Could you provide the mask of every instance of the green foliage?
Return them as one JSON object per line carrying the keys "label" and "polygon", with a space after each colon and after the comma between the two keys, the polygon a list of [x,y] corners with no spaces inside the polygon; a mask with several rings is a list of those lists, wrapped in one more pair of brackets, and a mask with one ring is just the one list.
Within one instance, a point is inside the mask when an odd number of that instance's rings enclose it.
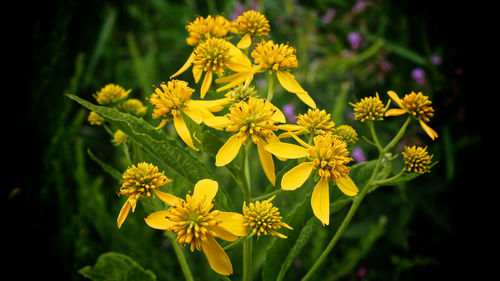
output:
{"label": "green foliage", "polygon": [[152,271],[145,269],[130,257],[119,253],[109,252],[101,255],[94,266],[87,266],[79,270],[80,274],[89,279],[95,281],[153,281],[158,280]]}

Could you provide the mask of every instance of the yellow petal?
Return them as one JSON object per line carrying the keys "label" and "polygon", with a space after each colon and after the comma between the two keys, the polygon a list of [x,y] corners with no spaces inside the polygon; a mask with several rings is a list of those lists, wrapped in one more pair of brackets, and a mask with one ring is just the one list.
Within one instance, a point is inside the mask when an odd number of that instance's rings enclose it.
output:
{"label": "yellow petal", "polygon": [[248,33],[244,35],[239,42],[238,41],[237,47],[241,49],[246,49],[250,47],[251,43],[252,42],[250,33]]}
{"label": "yellow petal", "polygon": [[316,105],[314,101],[309,95],[300,85],[295,79],[294,75],[289,72],[283,71],[277,71],[276,73],[279,81],[283,88],[288,91],[295,94],[307,105],[312,108],[316,108]]}
{"label": "yellow petal", "polygon": [[434,139],[438,137],[438,136],[437,132],[436,132],[424,122],[421,120],[419,120],[419,122],[421,126],[428,135],[432,140],[436,140]]}
{"label": "yellow petal", "polygon": [[173,119],[174,122],[174,126],[179,136],[188,146],[197,151],[200,150],[194,146],[190,133],[181,114],[177,114]]}
{"label": "yellow petal", "polygon": [[359,191],[356,185],[349,176],[347,176],[340,178],[336,179],[336,183],[340,190],[345,194],[349,196],[353,196],[357,195]]}
{"label": "yellow petal", "polygon": [[210,100],[191,100],[189,101],[189,105],[196,108],[202,108],[207,110],[211,112],[217,112],[223,109],[225,105],[231,102],[231,99],[227,98],[220,98],[222,99]]}
{"label": "yellow petal", "polygon": [[197,199],[201,200],[204,198],[208,201],[212,201],[215,197],[218,190],[218,184],[216,181],[209,179],[203,179],[198,181],[195,185],[193,193],[193,197],[197,198]]}
{"label": "yellow petal", "polygon": [[239,138],[237,134],[235,134],[229,138],[226,142],[219,150],[216,156],[216,161],[215,165],[219,167],[224,166],[232,161],[237,155],[239,151],[242,144],[242,140]]}
{"label": "yellow petal", "polygon": [[229,258],[225,252],[222,248],[216,241],[213,237],[208,235],[207,240],[202,242],[202,249],[208,261],[211,268],[216,272],[222,275],[229,275],[233,273],[233,270],[231,262]]}
{"label": "yellow petal", "polygon": [[216,83],[225,83],[229,82],[229,83],[219,88],[217,88],[216,92],[220,92],[237,86],[244,83],[245,81],[249,80],[249,81],[253,80],[254,71],[245,71],[243,72],[239,72],[226,77],[221,77],[223,78],[216,79]]}
{"label": "yellow petal", "polygon": [[275,186],[276,177],[275,172],[275,167],[271,153],[264,149],[265,141],[261,141],[257,143],[258,153],[261,164],[262,167],[266,176],[272,185]]}
{"label": "yellow petal", "polygon": [[130,211],[131,207],[130,201],[128,200],[127,200],[122,207],[118,216],[117,221],[118,228],[121,228],[121,226],[127,217]]}
{"label": "yellow petal", "polygon": [[230,59],[232,62],[236,62],[240,64],[241,65],[245,66],[245,68],[251,68],[252,66],[252,64],[249,58],[238,48],[232,44],[233,43],[228,42],[229,47],[229,53]]}
{"label": "yellow petal", "polygon": [[192,64],[192,63],[194,60],[195,56],[194,52],[192,52],[187,60],[183,66],[174,74],[169,77],[172,78],[173,78],[181,74],[187,70]]}
{"label": "yellow petal", "polygon": [[405,114],[408,112],[406,109],[390,109],[385,112],[385,116],[397,116]]}
{"label": "yellow petal", "polygon": [[312,171],[314,166],[313,162],[305,162],[298,165],[287,172],[282,176],[281,186],[283,190],[294,190],[302,186],[309,177]]}
{"label": "yellow petal", "polygon": [[302,131],[303,127],[299,125],[291,124],[285,124],[281,125],[277,125],[278,129],[288,131]]}
{"label": "yellow petal", "polygon": [[158,211],[153,213],[152,213],[146,218],[145,219],[146,224],[152,228],[162,230],[167,230],[171,228],[175,223],[166,218],[170,214],[166,211]]}
{"label": "yellow petal", "polygon": [[244,236],[248,235],[249,232],[248,227],[247,228],[244,224],[245,219],[243,215],[238,213],[228,212],[219,212],[219,214],[218,219],[222,221],[218,225],[226,230],[230,233],[237,236]]}
{"label": "yellow petal", "polygon": [[274,142],[264,146],[265,149],[275,155],[282,158],[291,159],[296,159],[305,157],[308,155],[308,151],[306,148],[293,144],[281,142]]}
{"label": "yellow petal", "polygon": [[397,105],[401,107],[402,109],[403,107],[402,103],[399,97],[394,91],[391,90],[387,92],[387,93],[393,101],[394,100],[397,104]]}
{"label": "yellow petal", "polygon": [[206,72],[202,85],[200,91],[200,97],[203,99],[208,91],[211,85],[213,76],[212,70],[211,72],[210,70]]}
{"label": "yellow petal", "polygon": [[232,124],[233,122],[228,119],[224,116],[214,116],[214,117],[204,120],[204,123],[208,126],[219,130],[223,130],[226,127]]}
{"label": "yellow petal", "polygon": [[192,70],[195,83],[198,83],[201,78],[203,71],[203,67],[195,66],[192,69]]}
{"label": "yellow petal", "polygon": [[275,112],[271,118],[271,120],[281,123],[286,123],[286,118],[285,116],[279,108],[274,105],[270,103],[268,103]]}
{"label": "yellow petal", "polygon": [[240,237],[235,235],[234,235],[228,231],[224,228],[220,227],[220,225],[216,225],[212,227],[210,229],[216,233],[216,237],[220,238],[226,241],[230,241],[231,242],[236,240]]}
{"label": "yellow petal", "polygon": [[158,190],[155,190],[153,191],[158,198],[165,203],[170,206],[174,206],[180,204],[182,200],[182,199],[179,198],[175,196]]}
{"label": "yellow petal", "polygon": [[316,185],[313,191],[311,199],[311,204],[313,212],[317,218],[321,221],[323,225],[329,225],[329,186],[327,178],[321,177],[320,181]]}

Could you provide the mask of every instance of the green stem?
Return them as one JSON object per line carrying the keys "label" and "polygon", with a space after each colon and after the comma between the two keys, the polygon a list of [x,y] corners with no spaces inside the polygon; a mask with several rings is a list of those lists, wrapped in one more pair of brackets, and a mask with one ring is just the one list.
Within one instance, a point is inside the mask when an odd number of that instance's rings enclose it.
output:
{"label": "green stem", "polygon": [[244,237],[240,237],[239,239],[235,241],[230,243],[223,247],[224,251],[227,251],[233,248],[237,245],[243,242],[248,239],[249,239],[255,235],[255,233],[251,233],[250,235]]}
{"label": "green stem", "polygon": [[270,101],[272,100],[274,92],[274,76],[272,72],[271,72],[269,76],[268,85],[268,89],[267,100]]}
{"label": "green stem", "polygon": [[[251,237],[244,240],[243,243],[243,281],[252,281],[252,243],[253,241]],[[243,151],[240,169],[241,169],[240,173],[244,198],[244,202],[250,202],[251,188],[250,188],[248,168],[247,155],[247,151],[249,144],[247,144]]]}
{"label": "green stem", "polygon": [[404,134],[406,130],[406,129],[410,122],[412,117],[410,115],[406,120],[402,127],[400,129],[396,136],[392,139],[390,143],[384,148],[384,152],[386,152],[396,145],[396,144],[401,138]]}
{"label": "green stem", "polygon": [[165,235],[169,238],[173,247],[178,260],[182,271],[186,280],[187,281],[194,281],[193,277],[184,254],[177,241],[173,233],[168,231],[167,230]]}
{"label": "green stem", "polygon": [[264,200],[269,198],[280,193],[282,191],[281,187],[280,189],[274,191],[257,197],[250,198],[250,201]]}
{"label": "green stem", "polygon": [[370,130],[370,132],[372,136],[372,138],[376,147],[378,148],[379,152],[382,152],[383,149],[377,136],[374,128],[374,124],[373,121],[368,121],[368,126]]}

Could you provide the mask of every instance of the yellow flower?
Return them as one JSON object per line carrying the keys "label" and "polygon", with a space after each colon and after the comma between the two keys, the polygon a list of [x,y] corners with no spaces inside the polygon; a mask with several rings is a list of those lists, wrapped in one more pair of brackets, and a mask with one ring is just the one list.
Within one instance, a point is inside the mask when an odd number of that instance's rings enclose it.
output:
{"label": "yellow flower", "polygon": [[117,130],[114,134],[113,136],[112,143],[117,146],[123,144],[128,140],[128,136],[122,131],[121,130]]}
{"label": "yellow flower", "polygon": [[341,125],[336,128],[335,134],[341,137],[342,140],[348,144],[353,144],[357,142],[358,140],[358,135],[354,128],[348,125]]}
{"label": "yellow flower", "polygon": [[321,110],[317,109],[308,109],[307,114],[299,114],[297,117],[297,124],[291,124],[279,125],[279,129],[285,130],[289,132],[284,133],[279,136],[280,138],[289,137],[293,134],[297,136],[298,135],[309,134],[316,135],[330,133],[335,131],[335,123],[330,120],[331,116],[330,114],[327,114],[325,110]]}
{"label": "yellow flower", "polygon": [[222,38],[226,36],[230,31],[231,27],[231,22],[222,16],[218,15],[213,17],[209,14],[206,18],[199,16],[192,22],[189,22],[186,28],[190,36],[186,40],[187,44],[191,46],[195,46],[209,38]]}
{"label": "yellow flower", "polygon": [[140,100],[136,99],[128,99],[120,106],[121,110],[122,110],[135,116],[140,117],[144,116],[147,110],[147,107],[143,105],[143,104]]}
{"label": "yellow flower", "polygon": [[127,98],[129,93],[131,92],[131,90],[127,90],[127,91],[122,87],[121,86],[110,83],[105,86],[106,87],[101,88],[98,92],[93,95],[97,102],[102,105],[110,105],[115,104]]}
{"label": "yellow flower", "polygon": [[243,49],[247,49],[251,44],[253,36],[262,37],[269,37],[270,26],[268,21],[266,17],[262,14],[252,10],[250,10],[245,12],[236,19],[232,24],[232,32],[243,36],[237,45],[237,47]]}
{"label": "yellow flower", "polygon": [[346,166],[353,159],[348,157],[349,153],[346,147],[346,143],[338,136],[329,134],[314,136],[314,145],[310,145],[295,137],[302,146],[286,143],[271,143],[265,146],[265,149],[278,157],[289,159],[297,159],[306,157],[307,161],[301,163],[284,174],[281,183],[282,190],[295,190],[304,184],[315,169],[320,178],[314,189],[311,199],[311,206],[316,217],[325,225],[329,225],[329,184],[328,179],[338,186],[343,193],[349,196],[355,196],[358,192],[358,188],[349,176],[350,167]]}
{"label": "yellow flower", "polygon": [[269,199],[261,202],[256,200],[255,204],[250,202],[248,208],[245,201],[243,207],[243,212],[245,219],[245,226],[249,227],[252,231],[252,233],[256,233],[259,237],[262,235],[267,235],[276,236],[280,238],[286,238],[288,237],[276,231],[284,227],[293,230],[289,225],[281,221],[282,219],[278,208],[273,206],[271,202],[276,196],[276,195]]}
{"label": "yellow flower", "polygon": [[121,228],[121,226],[127,217],[131,209],[134,212],[138,200],[143,196],[151,197],[152,193],[162,200],[166,200],[172,196],[168,194],[158,190],[158,188],[172,181],[163,174],[159,172],[157,167],[148,163],[143,162],[133,165],[126,170],[122,177],[123,181],[122,185],[118,194],[129,196],[129,197],[121,209],[117,220],[118,228]]}
{"label": "yellow flower", "polygon": [[396,102],[400,109],[389,109],[385,114],[385,116],[397,116],[402,115],[407,113],[417,119],[423,129],[432,140],[438,137],[438,134],[430,127],[425,123],[430,122],[430,118],[434,117],[434,110],[431,106],[432,103],[427,96],[424,96],[420,91],[417,95],[414,91],[410,94],[405,95],[403,99],[400,99],[398,95],[393,91],[388,91],[388,95]]}
{"label": "yellow flower", "polygon": [[92,125],[98,125],[98,126],[102,125],[105,121],[105,119],[97,113],[93,111],[91,111],[88,116],[88,122]]}
{"label": "yellow flower", "polygon": [[433,155],[429,155],[427,151],[427,147],[423,148],[424,147],[418,147],[414,146],[410,147],[406,145],[402,154],[404,158],[405,163],[408,172],[413,172],[417,173],[422,174],[430,172],[430,166]]}
{"label": "yellow flower", "polygon": [[296,57],[294,48],[284,44],[276,44],[271,40],[257,44],[251,54],[256,64],[258,65],[254,72],[262,70],[267,70],[276,73],[278,79],[283,88],[289,92],[293,93],[307,105],[312,108],[316,108],[316,105],[314,101],[295,79],[294,75],[289,72],[290,69],[298,67],[298,61]]}
{"label": "yellow flower", "polygon": [[231,212],[224,212],[217,210],[211,210],[214,206],[214,199],[218,189],[218,182],[208,179],[204,179],[197,182],[194,188],[193,194],[186,195],[186,200],[171,195],[163,201],[170,206],[168,210],[160,211],[150,214],[145,220],[148,225],[154,229],[167,230],[176,233],[178,243],[182,246],[189,245],[191,251],[198,250],[203,251],[212,269],[218,273],[224,275],[229,275],[233,273],[232,265],[228,256],[215,239],[220,238],[227,241],[235,241],[241,236],[247,236],[249,231],[244,224],[244,216],[240,214]]}
{"label": "yellow flower", "polygon": [[251,69],[251,62],[241,51],[227,40],[219,38],[210,38],[205,41],[196,46],[196,47],[184,65],[174,74],[170,78],[175,77],[186,71],[189,67],[193,66],[193,76],[196,83],[198,83],[204,71],[205,73],[200,92],[201,99],[203,98],[210,88],[213,78],[214,73],[220,75],[224,75],[224,69],[227,68],[238,73],[244,73],[250,69]]}
{"label": "yellow flower", "polygon": [[274,131],[278,130],[276,123],[280,122],[285,123],[285,117],[279,109],[266,100],[250,97],[247,102],[243,101],[232,105],[228,114],[207,119],[203,122],[208,126],[220,130],[224,129],[229,132],[235,132],[219,150],[216,156],[216,166],[223,166],[231,162],[237,155],[242,145],[246,143],[247,139],[250,137],[253,143],[257,145],[260,162],[265,173],[270,182],[275,185],[275,170],[272,155],[263,148],[265,144],[272,142],[279,141]]}
{"label": "yellow flower", "polygon": [[179,136],[187,145],[195,150],[199,150],[194,145],[189,131],[187,127],[182,112],[199,125],[205,119],[213,116],[212,112],[220,111],[223,108],[221,104],[226,101],[220,100],[206,101],[192,100],[191,96],[194,90],[188,86],[187,82],[173,79],[167,83],[162,82],[159,88],[155,87],[155,92],[150,96],[149,100],[154,107],[152,115],[153,119],[162,118],[161,122],[157,129],[162,128],[169,120],[173,120],[174,126]]}
{"label": "yellow flower", "polygon": [[380,99],[378,93],[376,93],[376,97],[366,97],[362,99],[357,104],[349,103],[349,104],[354,107],[355,120],[359,120],[362,122],[369,120],[371,121],[382,120],[385,112],[389,106],[390,100],[385,107]]}

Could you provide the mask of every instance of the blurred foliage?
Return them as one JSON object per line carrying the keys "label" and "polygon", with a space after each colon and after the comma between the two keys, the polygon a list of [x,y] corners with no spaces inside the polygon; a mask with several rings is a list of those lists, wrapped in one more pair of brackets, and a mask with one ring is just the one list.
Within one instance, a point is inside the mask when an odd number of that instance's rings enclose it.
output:
{"label": "blurred foliage", "polygon": [[[21,79],[27,84],[8,109],[8,116],[18,116],[21,108],[23,116],[10,131],[9,167],[15,174],[4,188],[8,218],[9,246],[14,246],[7,265],[21,277],[47,277],[64,280],[85,280],[79,269],[102,262],[101,253],[114,252],[126,255],[141,267],[150,270],[160,280],[178,280],[180,270],[168,239],[145,225],[143,219],[148,213],[139,207],[127,220],[127,226],[120,230],[116,226],[116,217],[124,200],[116,196],[120,183],[102,169],[108,165],[121,172],[126,169],[126,154],[112,145],[110,135],[104,130],[90,126],[86,121],[88,112],[63,95],[69,93],[91,101],[95,92],[107,83],[116,83],[132,91],[131,96],[143,100],[150,94],[153,85],[165,80],[183,64],[191,50],[185,43],[185,25],[197,15],[224,13],[229,19],[238,2],[229,0],[147,1],[57,1],[32,5],[31,20],[27,34],[28,42],[20,47],[27,62]],[[468,74],[462,59],[462,36],[449,21],[459,19],[460,14],[446,14],[449,3],[367,0],[364,9],[356,10],[352,1],[339,0],[289,1],[258,1],[259,8],[270,20],[272,37],[278,42],[288,42],[296,48],[300,67],[295,74],[303,87],[313,95],[319,107],[331,112],[336,124],[349,124],[362,133],[365,129],[352,120],[348,103],[377,92],[386,100],[386,91],[391,89],[402,95],[411,91],[422,91],[432,99],[437,113],[431,124],[441,137],[431,144],[418,126],[413,126],[403,141],[407,144],[424,144],[439,162],[430,174],[394,188],[381,188],[366,200],[326,264],[316,277],[325,276],[325,280],[420,280],[424,277],[451,279],[460,275],[450,270],[458,258],[453,255],[459,201],[465,192],[458,183],[482,140],[480,133],[472,130],[475,103],[464,82]],[[345,213],[342,209],[332,217],[332,227],[324,228],[316,221],[301,221],[314,238],[304,242],[289,261],[290,269],[282,280],[299,280],[325,247]],[[261,264],[266,251],[275,240],[256,240],[255,262],[264,279],[270,267]],[[358,32],[362,39],[360,48],[352,49],[347,38],[350,32]],[[410,75],[415,68],[425,69],[425,83],[421,85]],[[200,252],[189,256],[190,265],[206,264]],[[379,125],[393,131],[403,121],[396,118]],[[298,199],[284,196],[279,203],[285,214],[297,206],[286,206],[286,202]],[[361,139],[358,144],[369,158],[377,153]],[[194,276],[213,273],[202,266],[191,266]],[[289,96],[277,91],[275,104],[287,104]],[[267,182],[262,178],[252,178],[253,185],[265,189]],[[438,55],[443,61],[437,65],[430,62],[431,55]],[[304,112],[304,105],[291,101],[298,113]],[[265,81],[256,80],[257,87],[265,88]],[[149,111],[144,119],[155,125]],[[253,3],[242,3],[247,9]],[[258,175],[259,166],[252,165]]]}

